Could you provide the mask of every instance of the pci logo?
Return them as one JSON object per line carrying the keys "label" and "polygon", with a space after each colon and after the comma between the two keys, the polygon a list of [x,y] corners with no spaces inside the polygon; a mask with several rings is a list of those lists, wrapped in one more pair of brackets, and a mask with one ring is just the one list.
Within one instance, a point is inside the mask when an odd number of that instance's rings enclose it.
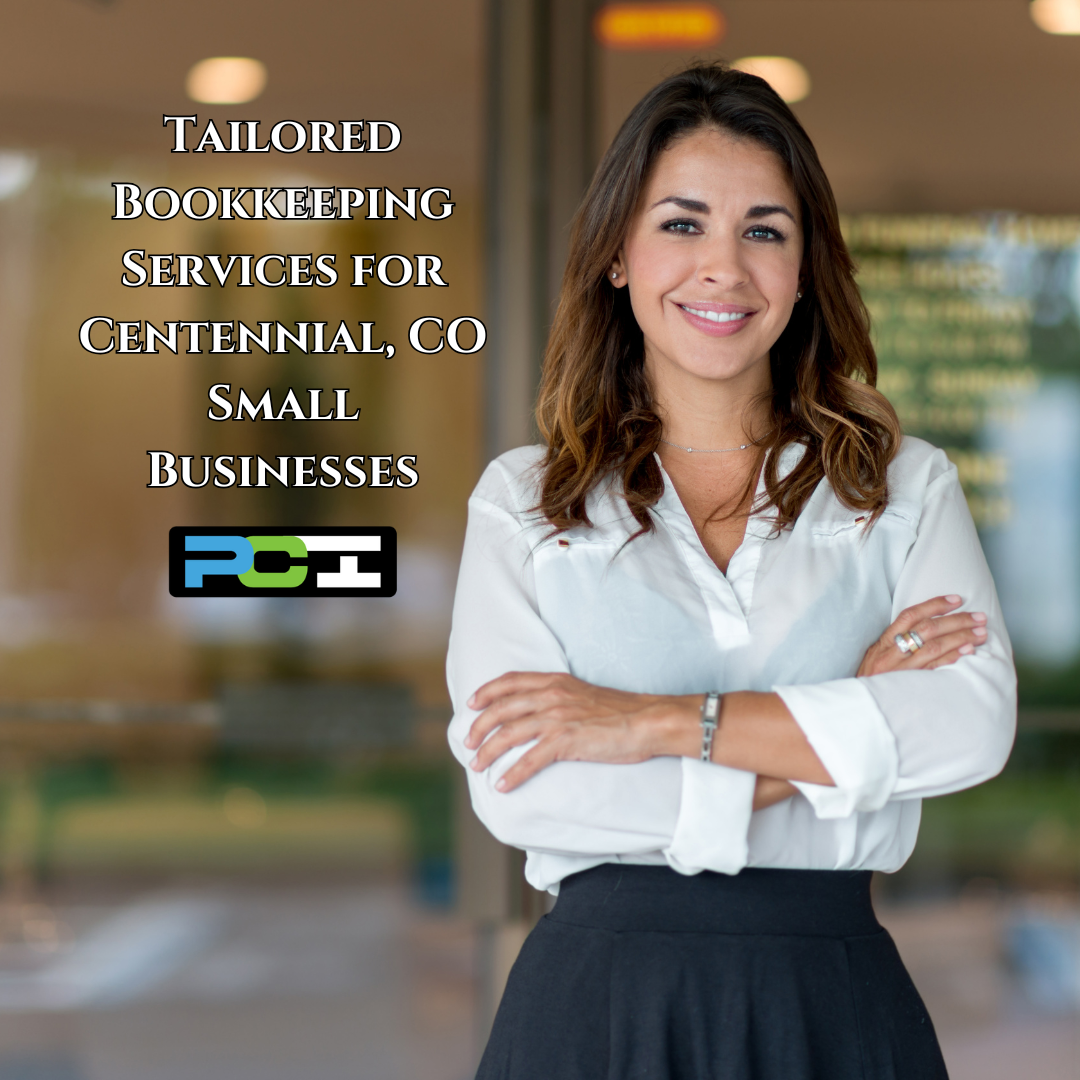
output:
{"label": "pci logo", "polygon": [[396,531],[389,527],[306,527],[302,528],[174,527],[169,532],[169,590],[172,596],[300,596],[389,597],[396,593]]}

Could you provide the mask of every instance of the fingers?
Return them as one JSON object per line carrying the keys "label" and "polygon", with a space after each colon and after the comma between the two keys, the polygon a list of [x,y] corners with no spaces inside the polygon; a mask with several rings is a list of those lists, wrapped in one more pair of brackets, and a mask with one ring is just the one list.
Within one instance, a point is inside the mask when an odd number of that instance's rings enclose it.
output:
{"label": "fingers", "polygon": [[495,784],[497,790],[504,793],[510,791],[519,786],[541,770],[559,759],[556,741],[552,739],[544,739],[522,756]]}
{"label": "fingers", "polygon": [[957,660],[961,655],[968,655],[974,651],[975,647],[985,641],[986,631],[984,627],[978,626],[964,629],[937,637],[904,658],[904,662],[898,665],[898,670],[919,670],[942,666],[936,662],[955,651]]}
{"label": "fingers", "polygon": [[468,700],[466,704],[471,709],[478,711],[485,709],[497,699],[520,690],[536,689],[561,679],[572,679],[572,677],[563,673],[523,672],[509,672],[481,686]]}
{"label": "fingers", "polygon": [[469,708],[483,711],[473,723],[464,741],[465,746],[470,749],[480,746],[495,728],[553,705],[567,696],[573,684],[579,684],[579,680],[562,673],[511,672],[484,685],[471,696],[467,704]]}
{"label": "fingers", "polygon": [[907,632],[916,632],[925,643],[938,637],[963,630],[981,628],[982,632],[981,637],[985,637],[986,615],[981,612],[969,613],[965,612],[937,617],[919,622]]}
{"label": "fingers", "polygon": [[[902,668],[908,667],[925,668],[928,661],[955,647],[965,644],[976,646],[983,644],[987,639],[986,617],[985,613],[961,613],[949,616],[942,616],[916,624],[908,633],[917,634],[922,643],[921,647],[907,654],[901,654],[896,666]],[[900,654],[899,648],[894,640],[891,645]],[[922,659],[916,663],[921,653]],[[947,647],[945,641],[951,643]]]}
{"label": "fingers", "polygon": [[964,645],[941,656],[927,664],[925,669],[930,670],[949,665],[955,663],[963,655],[968,655],[974,651],[974,647],[970,645]]}
{"label": "fingers", "polygon": [[[496,790],[509,791],[555,760],[582,760],[612,762],[638,762],[655,756],[658,724],[666,733],[671,726],[671,714],[685,708],[684,698],[639,694],[595,686],[565,673],[510,673],[482,687],[470,700],[475,708],[487,705],[474,721],[465,740],[466,747],[477,752],[468,764],[476,773],[488,770],[517,747],[524,751],[521,760],[512,764]],[[692,721],[696,724],[699,698],[692,707]]]}
{"label": "fingers", "polygon": [[[955,595],[937,597],[904,610],[867,652],[857,672],[859,676],[880,674],[895,670],[928,669],[955,662],[963,654],[955,651],[964,645],[970,645],[972,651],[987,640],[986,615],[981,612],[954,612],[961,599]],[[923,646],[905,654],[896,643],[896,636],[914,632],[922,640]],[[948,661],[940,660],[947,652],[952,656]]]}
{"label": "fingers", "polygon": [[957,594],[936,597],[903,610],[885,632],[891,642],[894,635],[910,631],[918,625],[934,617],[943,615],[953,610],[962,603],[962,598]]}
{"label": "fingers", "polygon": [[502,725],[509,724],[550,708],[557,704],[556,692],[549,688],[532,691],[521,691],[499,699],[493,704],[487,707],[473,723],[465,740],[466,748],[473,749],[481,745],[491,734],[494,730]]}
{"label": "fingers", "polygon": [[544,721],[538,718],[528,718],[503,725],[483,743],[470,763],[470,767],[476,771],[483,771],[509,750],[537,738],[545,729]]}

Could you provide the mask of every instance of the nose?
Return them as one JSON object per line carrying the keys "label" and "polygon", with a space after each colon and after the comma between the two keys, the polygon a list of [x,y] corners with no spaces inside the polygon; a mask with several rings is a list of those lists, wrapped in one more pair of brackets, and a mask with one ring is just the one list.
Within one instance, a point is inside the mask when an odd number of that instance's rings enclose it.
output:
{"label": "nose", "polygon": [[745,285],[749,280],[749,271],[743,259],[744,250],[737,237],[717,234],[709,237],[709,241],[699,247],[699,260],[697,268],[697,276],[700,283],[726,290],[735,290]]}

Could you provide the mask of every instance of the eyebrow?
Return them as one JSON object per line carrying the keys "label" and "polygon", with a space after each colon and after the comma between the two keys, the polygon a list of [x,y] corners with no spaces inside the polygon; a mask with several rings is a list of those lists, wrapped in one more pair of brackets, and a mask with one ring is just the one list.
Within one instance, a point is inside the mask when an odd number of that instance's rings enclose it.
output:
{"label": "eyebrow", "polygon": [[757,218],[766,217],[778,213],[786,216],[794,222],[797,220],[789,209],[782,205],[759,205],[751,207],[747,214],[748,218]]}
{"label": "eyebrow", "polygon": [[[708,204],[698,200],[687,199],[677,196],[669,196],[653,204],[650,210],[666,203],[671,203],[687,211],[705,214],[710,214],[710,209]],[[794,214],[786,206],[778,205],[760,205],[752,206],[747,213],[747,217],[753,219],[765,217],[778,213],[786,216],[794,222],[796,221]]]}
{"label": "eyebrow", "polygon": [[707,203],[696,200],[688,199],[676,196],[669,196],[653,204],[650,210],[665,203],[672,203],[681,208],[688,211],[707,214],[711,212]]}

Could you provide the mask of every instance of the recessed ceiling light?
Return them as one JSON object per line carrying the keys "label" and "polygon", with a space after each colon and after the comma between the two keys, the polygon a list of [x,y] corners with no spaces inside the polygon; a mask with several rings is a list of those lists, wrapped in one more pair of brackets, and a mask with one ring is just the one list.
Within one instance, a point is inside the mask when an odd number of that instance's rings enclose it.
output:
{"label": "recessed ceiling light", "polygon": [[1080,0],[1032,0],[1029,11],[1033,20],[1040,29],[1052,34],[1080,34]]}
{"label": "recessed ceiling light", "polygon": [[188,73],[186,81],[186,92],[191,99],[198,102],[214,104],[238,104],[252,101],[260,95],[268,81],[265,64],[255,59],[239,57],[215,57],[202,60],[194,65]]}
{"label": "recessed ceiling light", "polygon": [[737,69],[760,77],[770,84],[780,97],[786,102],[793,103],[804,99],[809,95],[811,87],[810,78],[806,68],[799,62],[786,57],[776,56],[748,56],[735,61],[731,66]]}

